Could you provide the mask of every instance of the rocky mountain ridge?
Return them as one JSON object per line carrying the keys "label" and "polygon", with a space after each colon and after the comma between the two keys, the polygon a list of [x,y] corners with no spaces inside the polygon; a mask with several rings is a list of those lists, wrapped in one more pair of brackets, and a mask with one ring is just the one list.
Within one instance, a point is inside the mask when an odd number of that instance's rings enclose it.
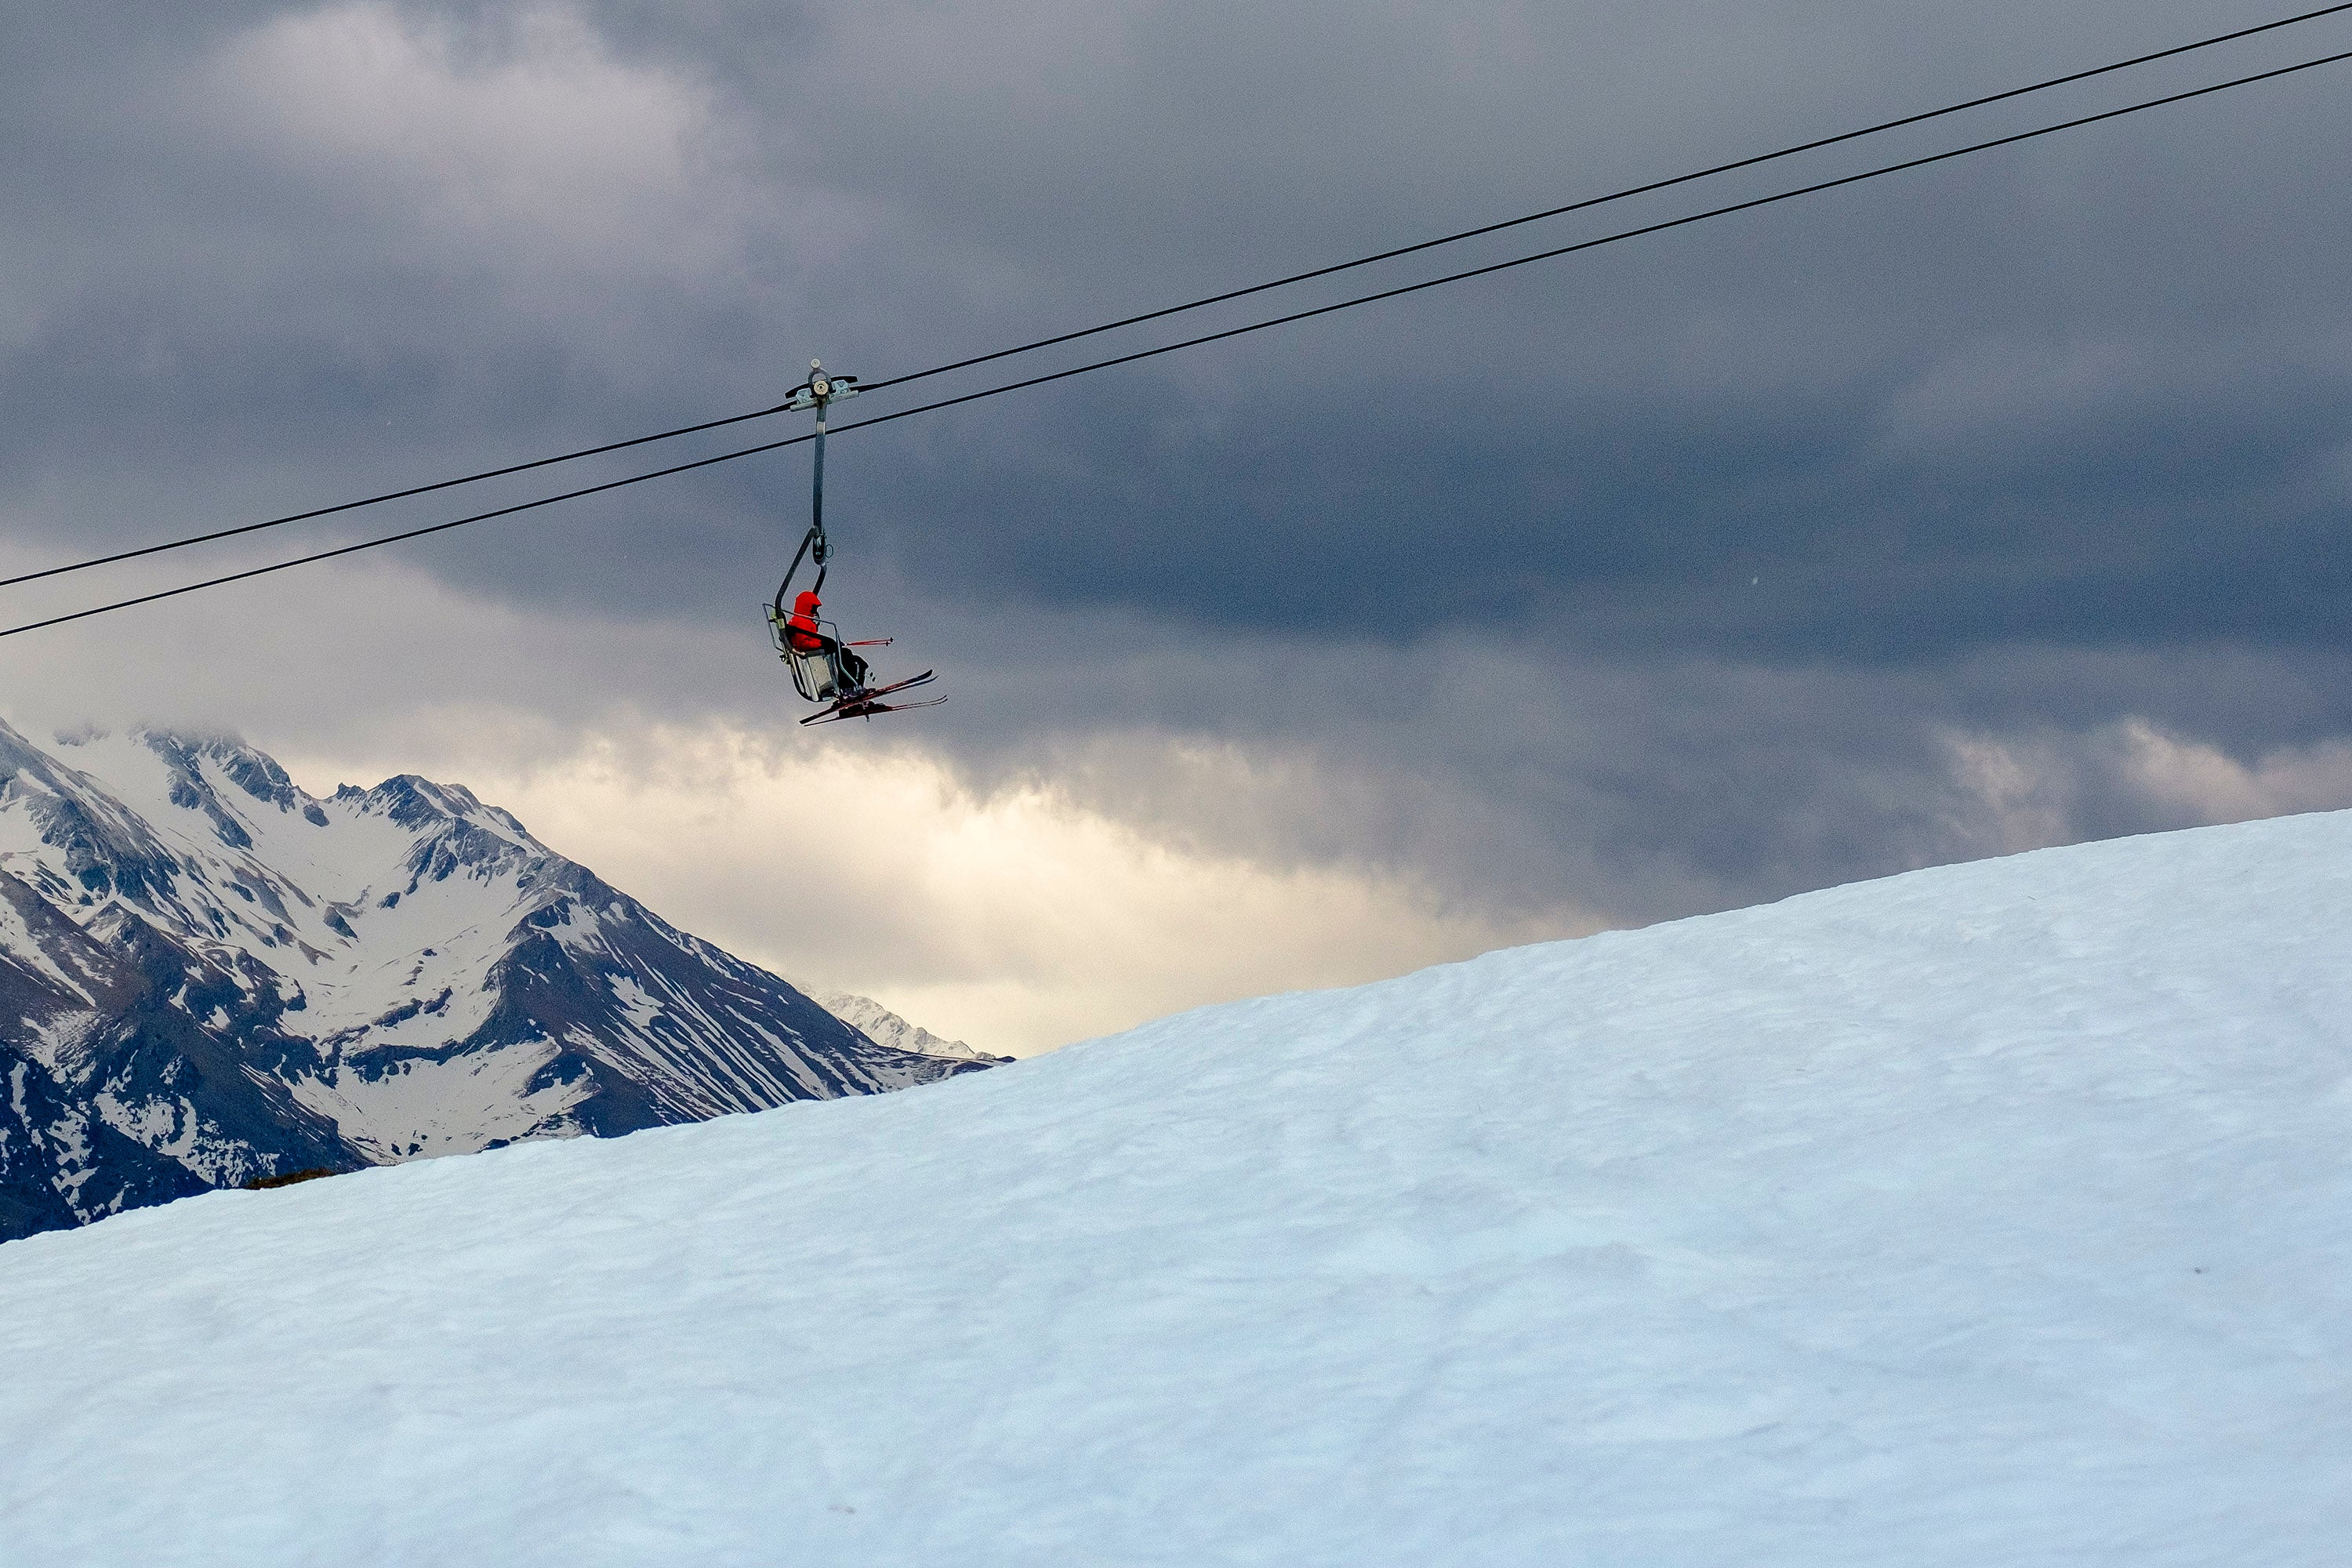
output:
{"label": "rocky mountain ridge", "polygon": [[311,798],[272,760],[233,738],[150,731],[61,736],[52,755],[0,723],[0,1239],[299,1168],[388,1163],[542,1137],[616,1133],[809,1099],[892,1090],[986,1065],[875,1041],[782,980],[670,925],[465,789],[407,775]]}

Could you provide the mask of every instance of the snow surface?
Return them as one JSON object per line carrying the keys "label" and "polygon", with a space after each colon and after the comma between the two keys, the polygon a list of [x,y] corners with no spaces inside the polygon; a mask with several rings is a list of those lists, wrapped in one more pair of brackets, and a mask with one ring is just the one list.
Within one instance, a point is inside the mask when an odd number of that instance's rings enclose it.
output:
{"label": "snow surface", "polygon": [[1906,876],[1718,917],[1497,954],[1362,989],[1223,1006],[921,1090],[365,1172],[266,1194],[219,1193],[0,1247],[0,1558],[12,1563],[1863,1564],[2338,1564],[2352,1528],[2352,814],[2090,846]]}

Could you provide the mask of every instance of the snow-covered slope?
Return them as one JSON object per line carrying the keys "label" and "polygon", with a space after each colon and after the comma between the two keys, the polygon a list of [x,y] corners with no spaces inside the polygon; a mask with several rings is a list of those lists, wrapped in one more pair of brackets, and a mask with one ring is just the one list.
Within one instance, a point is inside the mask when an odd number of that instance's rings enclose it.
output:
{"label": "snow-covered slope", "polygon": [[0,1247],[0,1542],[26,1563],[1200,1564],[2052,1565],[2337,1564],[2352,1516],[2352,816],[2331,815],[2087,847],[1917,874],[1643,931],[1510,952],[1362,989],[1217,1007],[926,1090],[380,1170],[266,1194],[221,1193]]}
{"label": "snow-covered slope", "polygon": [[511,816],[464,791],[407,775],[312,800],[268,758],[234,741],[152,732],[72,737],[48,755],[0,724],[0,1239],[266,1173],[466,1152],[536,1136],[617,1131],[933,1080],[969,1066],[876,1044],[778,979],[676,929],[536,840]]}

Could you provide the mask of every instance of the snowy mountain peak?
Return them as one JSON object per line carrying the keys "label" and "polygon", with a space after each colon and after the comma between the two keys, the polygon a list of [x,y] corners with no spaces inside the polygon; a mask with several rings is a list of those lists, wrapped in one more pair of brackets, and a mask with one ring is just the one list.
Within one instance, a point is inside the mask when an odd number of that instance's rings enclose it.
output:
{"label": "snowy mountain peak", "polygon": [[[17,1190],[16,1219],[0,1200],[0,1237],[297,1165],[377,1163],[548,1135],[619,1131],[806,1099],[898,1089],[974,1065],[877,1044],[778,979],[670,926],[463,788],[408,774],[312,798],[273,760],[234,737],[149,728],[61,737],[52,756],[0,723],[0,1070],[38,1068],[61,1110],[28,1108],[0,1114],[0,1195]],[[154,1157],[98,1158],[88,1130],[100,1122]]]}
{"label": "snowy mountain peak", "polygon": [[846,992],[805,989],[814,1001],[878,1044],[927,1056],[992,1064],[1008,1063],[1015,1058],[985,1053],[962,1041],[943,1038],[912,1023],[871,998]]}

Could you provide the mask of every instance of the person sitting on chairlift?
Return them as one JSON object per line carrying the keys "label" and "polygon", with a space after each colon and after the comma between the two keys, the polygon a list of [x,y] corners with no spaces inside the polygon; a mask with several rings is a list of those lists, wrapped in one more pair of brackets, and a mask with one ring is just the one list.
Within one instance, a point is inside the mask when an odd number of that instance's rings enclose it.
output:
{"label": "person sitting on chairlift", "polygon": [[828,652],[834,659],[842,679],[856,689],[869,685],[869,666],[862,657],[820,629],[817,613],[822,602],[814,589],[802,591],[795,598],[793,609],[786,624],[786,636],[792,647],[802,652]]}

